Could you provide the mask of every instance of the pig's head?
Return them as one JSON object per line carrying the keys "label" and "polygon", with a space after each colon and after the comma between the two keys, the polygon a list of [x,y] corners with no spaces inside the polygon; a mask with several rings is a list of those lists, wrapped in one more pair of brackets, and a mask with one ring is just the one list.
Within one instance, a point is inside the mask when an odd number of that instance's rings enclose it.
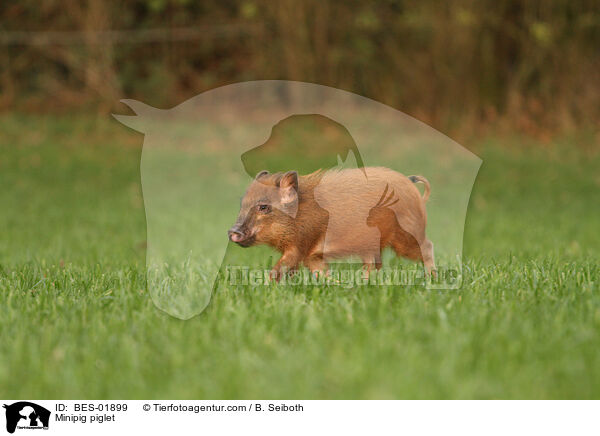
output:
{"label": "pig's head", "polygon": [[243,247],[247,247],[258,244],[273,244],[284,236],[292,228],[298,207],[298,175],[296,171],[289,171],[285,173],[271,174],[267,171],[260,171],[250,185],[241,201],[241,208],[236,222],[228,232],[229,239]]}

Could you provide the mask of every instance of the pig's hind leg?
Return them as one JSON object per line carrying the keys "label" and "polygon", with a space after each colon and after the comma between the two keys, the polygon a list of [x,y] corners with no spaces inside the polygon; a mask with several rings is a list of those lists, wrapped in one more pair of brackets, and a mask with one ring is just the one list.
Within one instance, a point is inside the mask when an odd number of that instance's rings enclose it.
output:
{"label": "pig's hind leg", "polygon": [[436,278],[436,269],[435,265],[434,256],[433,243],[429,239],[425,239],[421,245],[421,251],[424,265],[428,274],[432,274]]}
{"label": "pig's hind leg", "polygon": [[415,237],[409,233],[398,227],[390,244],[398,256],[404,257],[414,261],[423,260],[421,249],[419,244]]}
{"label": "pig's hind leg", "polygon": [[416,261],[422,261],[428,274],[433,274],[435,277],[435,267],[433,247],[433,243],[425,237],[421,244],[410,234],[400,229],[396,232],[396,236],[392,241],[391,245],[397,255]]}

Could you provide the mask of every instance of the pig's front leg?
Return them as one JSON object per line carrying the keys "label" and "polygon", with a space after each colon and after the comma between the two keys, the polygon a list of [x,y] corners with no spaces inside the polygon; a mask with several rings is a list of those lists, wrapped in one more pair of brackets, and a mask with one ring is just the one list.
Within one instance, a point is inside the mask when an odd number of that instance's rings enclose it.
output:
{"label": "pig's front leg", "polygon": [[297,249],[291,249],[285,251],[282,256],[270,272],[269,279],[279,282],[282,276],[282,271],[285,267],[286,272],[291,272],[296,270],[300,261],[301,256]]}
{"label": "pig's front leg", "polygon": [[317,279],[324,275],[326,276],[329,275],[328,266],[326,262],[323,257],[323,255],[319,253],[320,254],[315,254],[308,257],[304,260],[305,265],[309,268],[311,272]]}

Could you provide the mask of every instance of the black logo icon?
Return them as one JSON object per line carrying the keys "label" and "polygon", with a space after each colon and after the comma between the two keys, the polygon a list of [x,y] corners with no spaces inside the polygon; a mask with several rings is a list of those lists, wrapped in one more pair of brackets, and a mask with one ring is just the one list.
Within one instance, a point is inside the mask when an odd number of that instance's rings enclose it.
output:
{"label": "black logo icon", "polygon": [[23,429],[48,429],[50,416],[51,412],[45,408],[34,403],[23,401],[3,406],[6,410],[6,428],[9,433],[14,433],[16,428]]}

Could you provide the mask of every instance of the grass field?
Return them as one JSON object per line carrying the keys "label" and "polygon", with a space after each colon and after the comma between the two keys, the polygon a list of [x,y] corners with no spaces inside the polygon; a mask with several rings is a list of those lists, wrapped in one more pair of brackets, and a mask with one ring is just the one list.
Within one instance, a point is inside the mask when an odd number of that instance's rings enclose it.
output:
{"label": "grass field", "polygon": [[459,291],[430,291],[419,288],[362,287],[357,289],[315,288],[219,289],[205,312],[185,322],[156,310],[145,289],[145,218],[138,171],[142,137],[114,122],[81,117],[48,118],[4,115],[0,123],[0,398],[591,398],[600,398],[600,171],[600,153],[593,137],[541,145],[517,138],[465,144],[484,159],[471,199],[464,240],[465,284]]}

